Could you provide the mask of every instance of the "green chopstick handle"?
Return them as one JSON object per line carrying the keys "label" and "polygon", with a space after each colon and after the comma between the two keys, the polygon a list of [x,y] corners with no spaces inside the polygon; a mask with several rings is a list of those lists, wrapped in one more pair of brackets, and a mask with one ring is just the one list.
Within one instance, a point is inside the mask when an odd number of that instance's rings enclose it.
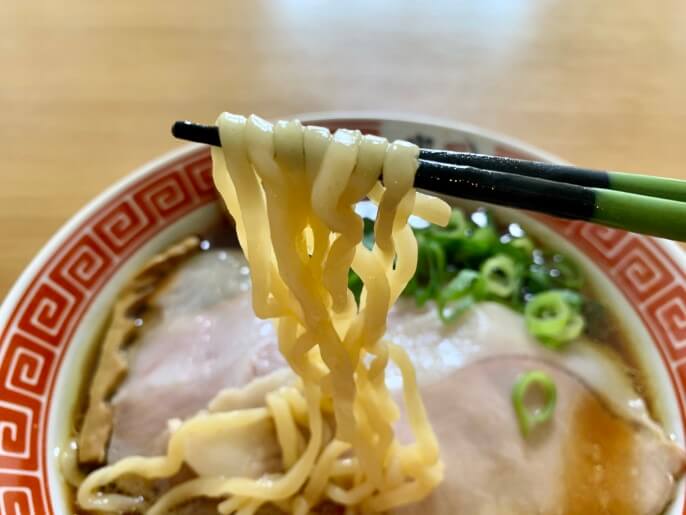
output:
{"label": "green chopstick handle", "polygon": [[634,232],[652,235],[679,241],[686,241],[686,203],[677,201],[614,190],[593,188],[596,196],[596,207],[590,221]]}
{"label": "green chopstick handle", "polygon": [[613,171],[608,173],[609,184],[611,189],[674,200],[681,201],[686,201],[686,181],[676,179]]}

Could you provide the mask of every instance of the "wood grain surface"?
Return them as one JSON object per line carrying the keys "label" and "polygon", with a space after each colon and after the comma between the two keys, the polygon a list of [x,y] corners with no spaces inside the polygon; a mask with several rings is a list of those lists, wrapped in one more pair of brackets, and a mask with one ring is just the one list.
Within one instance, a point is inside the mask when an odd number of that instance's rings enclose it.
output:
{"label": "wood grain surface", "polygon": [[314,1],[147,0],[143,1],[43,0],[2,0],[0,10],[0,298],[37,251],[64,222],[95,195],[139,165],[180,144],[169,135],[170,122],[181,117],[210,123],[221,110],[275,117],[298,112],[332,110],[377,110],[429,115],[467,122],[509,134],[582,165],[641,171],[686,179],[683,154],[686,131],[686,1],[647,2],[642,0],[507,0],[400,2],[396,0],[328,2]]}

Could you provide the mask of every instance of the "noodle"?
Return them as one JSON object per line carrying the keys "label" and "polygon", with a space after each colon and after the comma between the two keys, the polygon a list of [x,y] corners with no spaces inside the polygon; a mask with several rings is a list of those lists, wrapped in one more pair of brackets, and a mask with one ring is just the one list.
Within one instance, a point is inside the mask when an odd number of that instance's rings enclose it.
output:
{"label": "noodle", "polygon": [[298,434],[296,424],[292,414],[290,412],[290,406],[287,400],[275,394],[271,394],[266,397],[266,402],[273,416],[276,427],[276,433],[282,452],[283,467],[287,469],[293,466],[297,459],[297,455],[299,448]]}
{"label": "noodle", "polygon": [[[85,509],[109,511],[135,509],[140,499],[105,493],[104,488],[129,473],[146,479],[171,478],[187,463],[198,476],[173,487],[155,501],[148,514],[168,513],[173,507],[199,497],[217,498],[221,514],[252,515],[266,502],[297,515],[303,515],[326,500],[346,506],[346,513],[380,511],[422,499],[442,480],[443,468],[436,439],[425,413],[410,360],[402,349],[385,340],[387,313],[414,274],[417,263],[417,243],[406,219],[415,213],[434,223],[446,224],[450,213],[448,206],[438,199],[415,193],[412,186],[417,165],[417,147],[405,142],[388,143],[385,139],[339,129],[333,136],[325,129],[301,126],[298,121],[271,124],[257,117],[246,118],[225,113],[218,118],[222,148],[213,150],[214,182],[235,221],[239,242],[251,267],[253,309],[260,318],[275,318],[280,350],[299,379],[266,395],[264,407],[200,414],[181,423],[171,434],[165,457],[131,457],[89,473],[78,489],[78,503]],[[225,430],[253,431],[261,424],[270,424],[281,452],[282,472],[254,479],[207,474],[192,460],[190,441],[205,441]],[[392,360],[402,373],[404,402],[415,442],[404,446],[396,440],[393,429],[400,412],[385,383],[385,369]],[[378,204],[374,247],[371,251],[362,244],[363,224],[353,206],[366,196]],[[359,304],[347,287],[348,272],[352,267],[364,284]]]}
{"label": "noodle", "polygon": [[78,465],[78,443],[75,439],[71,439],[60,453],[59,457],[60,469],[67,483],[72,486],[77,487],[81,484],[85,477],[80,469]]}

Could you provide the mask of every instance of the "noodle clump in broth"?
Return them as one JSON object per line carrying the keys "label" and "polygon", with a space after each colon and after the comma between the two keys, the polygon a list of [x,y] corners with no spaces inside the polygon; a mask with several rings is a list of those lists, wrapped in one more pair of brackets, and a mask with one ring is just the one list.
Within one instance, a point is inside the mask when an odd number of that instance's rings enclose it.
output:
{"label": "noodle clump in broth", "polygon": [[[83,509],[110,511],[136,511],[141,499],[113,492],[107,487],[126,475],[152,480],[173,477],[187,464],[196,476],[175,485],[159,497],[146,513],[161,514],[198,497],[217,498],[219,513],[251,514],[267,503],[285,511],[303,515],[326,501],[343,505],[351,512],[380,512],[425,498],[443,479],[443,467],[436,438],[423,407],[412,364],[403,349],[384,338],[387,314],[413,276],[417,263],[417,244],[407,219],[412,213],[438,225],[446,225],[451,209],[443,201],[414,192],[413,185],[419,148],[407,142],[388,143],[385,139],[341,129],[332,136],[325,128],[303,127],[298,121],[271,124],[255,116],[248,118],[224,113],[217,119],[223,148],[213,148],[214,181],[236,225],[239,242],[250,265],[253,309],[258,317],[274,319],[280,350],[297,378],[269,393],[262,407],[221,412],[204,412],[176,425],[170,435],[166,455],[155,457],[132,456],[91,472],[80,485],[76,499]],[[215,442],[218,435],[254,434],[265,425],[273,427],[280,451],[281,472],[256,478],[226,476],[194,459],[193,446],[200,441]],[[402,374],[404,410],[415,440],[408,444],[399,443],[393,431],[401,412],[385,383],[385,369],[392,361]],[[363,221],[354,211],[355,203],[367,197],[378,205],[372,250],[362,245]],[[365,284],[358,302],[348,287],[348,275],[351,268]]]}

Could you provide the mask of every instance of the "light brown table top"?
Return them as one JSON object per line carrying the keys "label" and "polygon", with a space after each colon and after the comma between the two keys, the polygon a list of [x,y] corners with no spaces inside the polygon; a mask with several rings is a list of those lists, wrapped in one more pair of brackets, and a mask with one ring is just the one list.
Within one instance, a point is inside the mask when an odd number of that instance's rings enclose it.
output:
{"label": "light brown table top", "polygon": [[686,178],[683,154],[686,137],[686,1],[667,0],[657,3],[640,0],[508,0],[401,2],[396,0],[328,2],[301,1],[159,0],[109,2],[81,0],[63,2],[3,0],[0,15],[0,298],[53,232],[92,197],[137,166],[180,144],[169,136],[170,122],[181,117],[210,123],[223,110],[274,117],[297,112],[332,110],[378,110],[425,114],[464,121],[515,136],[579,164]]}

